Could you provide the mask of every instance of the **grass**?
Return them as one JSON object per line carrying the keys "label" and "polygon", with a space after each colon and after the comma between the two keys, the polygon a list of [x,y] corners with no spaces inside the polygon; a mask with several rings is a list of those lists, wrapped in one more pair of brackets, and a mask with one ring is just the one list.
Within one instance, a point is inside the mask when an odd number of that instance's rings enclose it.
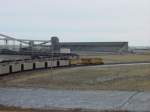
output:
{"label": "grass", "polygon": [[104,61],[104,63],[114,63],[129,62],[144,62],[149,61],[150,63],[150,54],[114,54],[116,55],[110,54],[80,54],[81,57],[101,57]]}
{"label": "grass", "polygon": [[52,89],[59,89],[80,90],[123,90],[134,91],[132,90],[141,91],[149,91],[150,89],[150,65],[135,65],[133,66],[103,67],[102,68],[98,66],[88,67],[66,68],[68,69],[59,69],[51,71],[52,70],[46,70],[30,71],[22,73],[17,73],[13,75],[9,76],[6,76],[0,79],[0,86],[3,87],[7,86],[20,87],[42,87]]}
{"label": "grass", "polygon": [[[0,77],[0,87],[32,87],[37,88],[42,87],[40,88],[55,89],[59,89],[80,90],[113,90],[142,91],[150,91],[150,65],[136,65],[132,66],[128,66],[108,67],[98,67],[100,66],[94,67],[79,67],[75,68],[59,69],[53,69],[53,71],[49,70],[45,70],[29,71],[21,73],[17,73],[3,77]],[[80,57],[102,57],[105,63],[111,63],[130,62],[137,62],[150,61],[150,55],[138,55],[136,54],[114,55],[94,54],[92,55],[83,55]],[[47,110],[35,109],[24,109],[16,107],[11,107],[1,106],[0,104],[0,112],[126,112],[128,111],[124,111],[118,110],[120,111],[110,110],[99,111],[93,110],[71,109],[51,109]]]}

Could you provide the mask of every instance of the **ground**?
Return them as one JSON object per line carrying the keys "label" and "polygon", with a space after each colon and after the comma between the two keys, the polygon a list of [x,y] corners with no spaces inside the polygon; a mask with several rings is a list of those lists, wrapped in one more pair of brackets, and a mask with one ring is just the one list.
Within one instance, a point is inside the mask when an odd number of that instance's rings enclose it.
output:
{"label": "ground", "polygon": [[110,110],[112,111],[107,110],[103,111],[89,110],[75,109],[63,109],[65,110],[61,109],[63,110],[59,109],[57,109],[53,110],[55,109],[47,110],[33,109],[24,109],[17,107],[9,107],[1,106],[0,104],[0,112],[128,112],[126,111],[119,111],[115,110],[117,111],[113,110],[115,111]]}
{"label": "ground", "polygon": [[[31,87],[38,88],[59,89],[80,90],[115,90],[136,91],[150,91],[150,64],[148,65],[137,65],[139,64],[135,65],[108,67],[95,66],[91,67],[81,67],[62,69],[64,68],[58,69],[52,69],[54,70],[48,69],[46,70],[28,71],[20,73],[15,73],[7,76],[1,77],[0,78],[0,87]],[[104,61],[105,63],[109,63],[140,62],[150,62],[150,54],[140,54],[112,55],[114,54],[108,55],[103,54],[83,55],[82,53],[82,57],[101,57]],[[45,110],[23,109],[11,107],[7,108],[7,107],[0,106],[0,112],[36,112],[44,112],[47,110]],[[80,112],[80,110],[67,110],[63,111],[61,110],[60,112]],[[51,110],[51,112],[55,112],[57,111],[55,110]]]}
{"label": "ground", "polygon": [[90,54],[92,53],[88,54],[83,54],[83,53],[79,55],[82,57],[99,57],[103,59],[105,64],[110,63],[117,63],[132,62],[143,62],[141,61],[145,62],[143,61],[149,61],[150,63],[150,53],[144,54],[104,54],[96,53]]}
{"label": "ground", "polygon": [[2,87],[6,86],[21,87],[42,87],[52,89],[60,89],[81,90],[124,90],[131,91],[135,90],[140,91],[149,91],[150,89],[150,65],[129,65],[127,66],[103,67],[99,66],[87,67],[81,67],[62,69],[56,69],[50,70],[52,69],[46,70],[30,71],[21,73],[17,73],[13,75],[9,76],[1,77],[0,86]]}

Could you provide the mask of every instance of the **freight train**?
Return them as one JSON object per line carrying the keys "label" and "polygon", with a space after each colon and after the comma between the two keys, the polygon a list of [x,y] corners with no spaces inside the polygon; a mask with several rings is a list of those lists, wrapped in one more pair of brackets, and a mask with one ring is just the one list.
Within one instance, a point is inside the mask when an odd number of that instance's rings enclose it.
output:
{"label": "freight train", "polygon": [[23,60],[7,61],[0,62],[0,73],[1,77],[3,75],[19,72],[31,70],[42,69],[54,68],[59,67],[64,67],[77,66],[96,65],[104,64],[103,60],[100,58],[85,58],[79,59],[79,58],[77,59],[56,59],[58,60],[54,59],[53,60],[51,59],[41,59]]}

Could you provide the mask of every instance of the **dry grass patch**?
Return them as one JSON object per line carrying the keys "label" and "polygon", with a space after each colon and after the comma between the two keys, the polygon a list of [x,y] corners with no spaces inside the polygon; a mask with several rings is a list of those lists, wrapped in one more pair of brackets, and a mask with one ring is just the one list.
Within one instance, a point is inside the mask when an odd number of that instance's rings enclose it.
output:
{"label": "dry grass patch", "polygon": [[131,91],[135,90],[140,91],[149,91],[150,89],[150,65],[131,65],[133,66],[103,67],[98,66],[88,67],[79,67],[75,68],[59,69],[51,71],[52,70],[42,70],[19,73],[16,74],[11,76],[7,76],[0,79],[0,86],[4,87],[4,86],[25,87],[42,87],[52,89],[70,89],[77,90],[75,89],[82,90],[126,90]]}
{"label": "dry grass patch", "polygon": [[91,57],[89,58],[94,57],[94,58],[97,57],[97,58],[100,57],[104,60],[104,63],[120,63],[123,62],[121,63],[126,62],[144,62],[142,61],[146,62],[144,61],[150,61],[150,54],[121,54],[123,55],[115,54],[116,55],[110,54],[81,54],[81,57]]}

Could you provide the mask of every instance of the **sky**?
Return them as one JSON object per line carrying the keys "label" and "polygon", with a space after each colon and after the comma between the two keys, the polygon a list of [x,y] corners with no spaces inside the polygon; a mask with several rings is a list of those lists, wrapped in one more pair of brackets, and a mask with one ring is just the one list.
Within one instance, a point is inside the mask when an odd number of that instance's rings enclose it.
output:
{"label": "sky", "polygon": [[52,36],[56,36],[60,38],[60,41],[71,42],[69,41],[76,42],[91,42],[89,41],[95,42],[124,41],[128,41],[130,46],[150,46],[150,0],[0,0],[0,33],[16,37],[16,38],[31,39],[42,39],[47,40],[51,38]]}

